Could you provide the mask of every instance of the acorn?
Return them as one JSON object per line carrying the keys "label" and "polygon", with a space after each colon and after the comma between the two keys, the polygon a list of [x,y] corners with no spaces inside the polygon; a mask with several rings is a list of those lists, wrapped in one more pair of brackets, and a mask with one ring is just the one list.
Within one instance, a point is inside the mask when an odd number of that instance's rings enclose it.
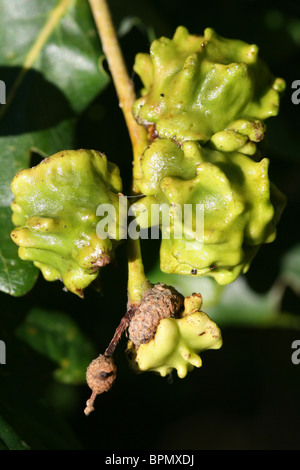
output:
{"label": "acorn", "polygon": [[132,342],[137,350],[141,344],[147,343],[154,338],[157,328],[161,320],[169,317],[176,318],[183,307],[184,303],[184,297],[179,293],[172,286],[168,286],[164,284],[155,284],[152,288],[148,289],[144,295],[140,305],[136,310],[130,322],[128,330],[129,338]]}
{"label": "acorn", "polygon": [[86,375],[86,379],[88,386],[92,389],[92,394],[89,400],[87,400],[86,405],[84,412],[87,415],[94,410],[93,404],[96,397],[98,395],[109,390],[112,386],[116,378],[117,369],[114,362],[113,357],[104,355],[100,355],[91,362],[87,369]]}

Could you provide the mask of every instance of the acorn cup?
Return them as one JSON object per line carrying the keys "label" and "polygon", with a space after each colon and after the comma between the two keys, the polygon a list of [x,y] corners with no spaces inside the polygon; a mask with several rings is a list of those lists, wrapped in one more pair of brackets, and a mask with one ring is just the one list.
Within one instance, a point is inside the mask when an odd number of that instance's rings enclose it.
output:
{"label": "acorn cup", "polygon": [[[32,261],[41,271],[47,281],[61,280],[67,289],[82,298],[85,288],[97,278],[100,269],[108,264],[114,255],[115,249],[122,237],[122,231],[119,225],[119,200],[122,184],[118,168],[115,164],[108,162],[105,155],[94,150],[80,149],[62,151],[45,159],[35,167],[20,171],[14,178],[11,184],[14,200],[11,207],[13,212],[12,221],[16,227],[11,233],[11,238],[19,247],[18,252],[21,259]],[[106,233],[99,233],[98,225],[101,221],[102,212],[98,214],[99,207],[113,207],[116,218],[108,226]]]}
{"label": "acorn cup", "polygon": [[160,284],[156,284],[145,292],[141,305],[137,309],[130,322],[128,330],[129,337],[137,349],[142,344],[146,343],[154,337],[157,328],[161,320],[168,317],[175,317],[182,308],[184,299],[173,287]]}

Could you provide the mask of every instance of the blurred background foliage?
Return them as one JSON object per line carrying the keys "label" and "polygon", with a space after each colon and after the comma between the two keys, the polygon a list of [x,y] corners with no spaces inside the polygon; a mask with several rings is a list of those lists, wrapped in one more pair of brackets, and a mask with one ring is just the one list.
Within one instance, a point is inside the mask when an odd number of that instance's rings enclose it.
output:
{"label": "blurred background foliage", "polygon": [[[171,283],[186,295],[199,290],[204,298],[203,309],[221,326],[224,343],[220,351],[208,351],[202,355],[203,365],[183,379],[173,376],[165,379],[150,373],[136,375],[129,369],[124,353],[127,338],[121,340],[116,353],[118,379],[112,390],[97,399],[95,412],[87,418],[82,412],[90,392],[85,382],[85,370],[89,362],[106,348],[125,310],[127,273],[125,247],[120,245],[116,262],[104,269],[98,285],[87,289],[84,301],[64,291],[59,283],[47,283],[30,264],[18,260],[15,247],[8,236],[11,228],[9,182],[18,170],[38,163],[45,156],[63,149],[84,147],[98,149],[119,165],[123,177],[125,195],[131,180],[131,148],[127,132],[86,1],[78,0],[57,24],[17,89],[13,85],[20,76],[28,52],[52,11],[62,2],[29,0],[0,0],[0,79],[6,81],[8,97],[12,88],[14,97],[4,114],[2,104],[0,110],[0,200],[0,339],[6,343],[6,364],[0,365],[0,449],[95,449],[99,450],[144,449],[299,449],[300,367],[291,362],[292,342],[300,337],[300,241],[299,237],[300,169],[300,105],[291,103],[292,82],[300,79],[300,7],[298,1],[273,2],[252,0],[217,2],[166,0],[109,0],[127,66],[131,72],[136,52],[147,52],[151,41],[162,35],[171,37],[178,25],[185,25],[191,33],[201,34],[206,26],[213,27],[221,36],[241,39],[259,45],[260,53],[276,76],[284,77],[287,85],[279,116],[268,121],[264,154],[271,159],[270,178],[287,195],[288,203],[280,222],[276,242],[262,247],[247,274],[225,288],[217,286],[212,279],[164,275],[158,268],[158,241],[143,240],[142,247],[146,269],[150,280]],[[136,76],[131,74],[138,90],[140,84]]]}

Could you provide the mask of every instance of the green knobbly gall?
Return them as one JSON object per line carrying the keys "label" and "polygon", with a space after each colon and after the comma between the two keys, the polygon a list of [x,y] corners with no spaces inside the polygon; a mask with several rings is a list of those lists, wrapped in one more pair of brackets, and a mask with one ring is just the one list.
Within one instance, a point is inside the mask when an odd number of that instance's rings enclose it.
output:
{"label": "green knobbly gall", "polygon": [[157,326],[155,334],[151,340],[136,347],[132,341],[128,341],[127,354],[130,363],[137,372],[153,371],[158,373],[164,377],[174,370],[176,370],[179,377],[184,378],[194,367],[201,368],[202,362],[199,353],[211,349],[219,349],[223,343],[221,332],[216,323],[211,320],[207,314],[201,311],[202,297],[200,294],[195,294],[185,298],[183,307],[177,317],[167,317],[162,319]]}
{"label": "green knobbly gall", "polygon": [[101,218],[96,215],[98,206],[102,204],[114,205],[118,217],[119,196],[122,189],[122,183],[117,165],[109,162],[104,154],[93,150],[79,149],[62,151],[45,159],[35,167],[20,171],[14,178],[11,184],[14,200],[12,204],[12,221],[16,227],[11,234],[11,238],[19,247],[20,259],[32,261],[41,271],[45,279],[49,281],[61,280],[68,290],[83,298],[84,288],[97,278],[100,269],[109,263],[119,240],[118,226],[116,233],[101,239],[97,234],[97,225]]}
{"label": "green knobbly gall", "polygon": [[[143,177],[137,184],[143,196],[137,205],[133,204],[132,209],[137,215],[137,220],[142,228],[147,228],[152,224],[153,206],[160,210],[163,205],[168,208],[169,223],[165,232],[161,214],[160,217],[161,239],[160,264],[162,272],[201,276],[211,276],[221,285],[227,284],[235,280],[239,274],[247,271],[261,244],[272,242],[276,236],[276,227],[285,204],[285,197],[269,180],[268,170],[269,162],[267,158],[257,161],[240,152],[234,151],[221,152],[207,146],[203,147],[197,142],[187,141],[179,148],[175,143],[165,139],[155,139],[144,152],[141,162]],[[187,204],[191,208],[192,220],[189,224],[185,224],[184,213]],[[199,215],[196,208],[200,208],[203,214],[203,224],[198,232],[197,225]],[[143,205],[148,210],[138,211],[139,205]]]}
{"label": "green knobbly gall", "polygon": [[[158,137],[175,140],[180,143],[189,140],[193,140],[205,143],[218,133],[227,129],[235,129],[236,133],[229,133],[229,152],[244,147],[245,136],[257,143],[258,134],[254,134],[253,127],[261,127],[260,141],[263,135],[264,128],[263,121],[278,113],[280,95],[285,87],[285,82],[280,78],[275,78],[258,55],[258,47],[239,40],[222,38],[211,28],[205,29],[203,36],[193,35],[184,27],[179,26],[172,39],[163,37],[154,41],[151,46],[149,54],[137,54],[133,70],[140,76],[143,86],[141,95],[133,105],[133,114],[138,123],[145,125],[155,124]],[[240,127],[235,127],[235,123],[240,120],[245,122],[240,136]],[[246,153],[250,151],[249,146],[245,148]],[[213,139],[218,142],[219,136]],[[237,140],[234,144],[234,136]]]}

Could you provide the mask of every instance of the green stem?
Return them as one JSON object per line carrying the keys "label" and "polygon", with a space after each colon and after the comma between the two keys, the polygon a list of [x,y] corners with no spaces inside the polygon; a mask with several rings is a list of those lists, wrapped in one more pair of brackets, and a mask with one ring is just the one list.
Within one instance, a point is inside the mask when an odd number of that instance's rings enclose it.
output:
{"label": "green stem", "polygon": [[[148,145],[148,137],[146,129],[135,121],[132,114],[132,107],[135,100],[136,99],[133,84],[129,77],[109,10],[108,5],[106,0],[89,0],[90,5],[101,41],[104,53],[105,53],[118,97],[120,107],[122,110],[129,133],[132,145],[133,153],[133,177],[132,190],[133,194],[138,195],[139,191],[136,186],[136,181],[140,179],[142,175],[141,171],[140,160],[142,153]],[[128,290],[129,304],[140,302],[145,291],[150,285],[145,275],[141,252],[139,239],[136,240],[128,239]]]}
{"label": "green stem", "polygon": [[133,84],[129,77],[112,20],[108,5],[106,0],[89,0],[90,5],[103,48],[114,83],[119,100],[119,105],[123,113],[131,140],[133,151],[133,191],[138,194],[139,192],[136,187],[135,183],[141,176],[140,158],[148,143],[148,137],[146,129],[135,121],[132,114],[132,106],[136,98],[135,95]]}
{"label": "green stem", "polygon": [[140,246],[140,240],[139,238],[135,240],[129,239],[128,242],[128,296],[130,304],[140,303],[146,290],[151,286],[145,275]]}

